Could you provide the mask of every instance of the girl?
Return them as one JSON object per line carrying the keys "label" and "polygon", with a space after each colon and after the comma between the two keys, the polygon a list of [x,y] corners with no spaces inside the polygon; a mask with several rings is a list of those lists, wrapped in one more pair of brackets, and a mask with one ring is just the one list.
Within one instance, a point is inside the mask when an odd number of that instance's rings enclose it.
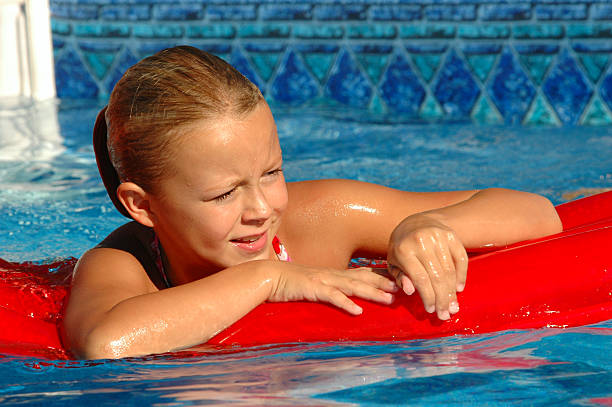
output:
{"label": "girl", "polygon": [[[203,343],[264,301],[324,301],[358,316],[362,309],[348,298],[352,296],[388,304],[399,287],[408,295],[418,292],[427,311],[444,320],[460,310],[455,293],[464,289],[468,262],[465,247],[498,246],[559,232],[562,226],[551,203],[539,195],[499,189],[429,193],[406,192],[349,180],[324,180],[285,184],[282,169],[282,156],[273,115],[258,89],[222,59],[185,45],[162,51],[130,68],[114,88],[108,106],[98,116],[94,130],[94,145],[101,176],[113,203],[121,213],[132,219],[82,256],[76,268],[65,320],[66,342],[75,355],[85,358],[123,357],[176,350]],[[352,256],[387,256],[391,280],[367,269],[344,270]]]}

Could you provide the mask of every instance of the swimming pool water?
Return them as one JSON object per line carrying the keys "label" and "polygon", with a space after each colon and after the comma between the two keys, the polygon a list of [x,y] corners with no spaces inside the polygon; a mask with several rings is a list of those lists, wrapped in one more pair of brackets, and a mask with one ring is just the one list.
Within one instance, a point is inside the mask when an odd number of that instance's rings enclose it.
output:
{"label": "swimming pool water", "polygon": [[[151,405],[252,404],[269,405],[506,405],[513,403],[536,405],[563,404],[588,405],[612,405],[612,320],[593,326],[562,330],[544,329],[393,343],[319,343],[264,347],[221,352],[203,346],[198,351],[110,361],[48,362],[0,354],[0,402],[4,405],[40,404]],[[612,128],[570,127],[563,128],[480,126],[464,123],[422,124],[396,118],[378,118],[345,109],[313,108],[275,110],[288,180],[337,177],[359,179],[405,189],[423,191],[501,186],[541,193],[558,203],[593,190],[612,188]],[[90,139],[98,104],[90,102],[66,102],[43,107],[26,103],[0,106],[0,257],[15,261],[42,261],[79,255],[125,221],[112,206],[98,177]],[[53,119],[56,107],[60,113]]]}

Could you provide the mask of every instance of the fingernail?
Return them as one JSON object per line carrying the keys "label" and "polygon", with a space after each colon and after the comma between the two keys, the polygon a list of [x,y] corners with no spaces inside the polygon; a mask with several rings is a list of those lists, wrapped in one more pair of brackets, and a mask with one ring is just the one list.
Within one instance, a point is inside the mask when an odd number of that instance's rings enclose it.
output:
{"label": "fingernail", "polygon": [[438,318],[441,320],[446,320],[450,319],[450,315],[448,311],[446,310],[442,311],[438,311]]}
{"label": "fingernail", "polygon": [[462,283],[458,283],[460,284],[457,284],[457,292],[462,292],[464,290],[465,286],[466,285]]}
{"label": "fingernail", "polygon": [[411,295],[415,292],[415,288],[414,286],[408,277],[402,275],[401,280],[401,285],[403,289],[403,290],[407,295]]}
{"label": "fingernail", "polygon": [[390,293],[385,293],[386,299],[388,303],[389,303],[393,302],[394,298],[394,296]]}
{"label": "fingernail", "polygon": [[431,305],[426,307],[426,311],[429,313],[433,313],[435,310],[435,305]]}
{"label": "fingernail", "polygon": [[355,307],[353,307],[354,313],[354,314],[359,315],[361,315],[363,313],[363,309],[359,306],[355,305]]}
{"label": "fingernail", "polygon": [[459,305],[456,301],[452,301],[449,307],[450,313],[454,314],[458,312],[459,310]]}

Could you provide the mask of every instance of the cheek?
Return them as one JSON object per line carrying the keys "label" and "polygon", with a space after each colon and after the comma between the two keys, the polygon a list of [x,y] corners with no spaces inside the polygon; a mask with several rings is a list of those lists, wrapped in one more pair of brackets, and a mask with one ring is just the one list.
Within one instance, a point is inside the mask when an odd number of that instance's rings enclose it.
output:
{"label": "cheek", "polygon": [[286,184],[283,178],[270,187],[267,198],[269,205],[279,212],[284,212],[287,206],[288,202],[288,196]]}
{"label": "cheek", "polygon": [[210,240],[218,240],[225,239],[230,234],[234,227],[238,218],[239,220],[239,212],[234,206],[236,205],[227,205],[209,210],[205,215],[201,217],[200,226],[200,233],[203,234],[205,239]]}

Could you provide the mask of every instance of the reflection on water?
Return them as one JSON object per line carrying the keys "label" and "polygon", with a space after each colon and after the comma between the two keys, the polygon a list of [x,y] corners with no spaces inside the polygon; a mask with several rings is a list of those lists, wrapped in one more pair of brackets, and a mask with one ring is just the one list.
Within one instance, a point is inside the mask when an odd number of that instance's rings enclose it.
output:
{"label": "reflection on water", "polygon": [[0,161],[49,161],[61,154],[65,149],[58,122],[57,109],[57,102],[53,100],[41,102],[25,100],[0,99]]}
{"label": "reflection on water", "polygon": [[183,352],[138,358],[89,362],[80,361],[43,363],[17,359],[0,361],[0,369],[6,373],[0,381],[0,404],[5,405],[42,402],[52,405],[77,401],[81,404],[112,405],[118,402],[142,405],[200,405],[205,404],[246,405],[341,405],[470,404],[476,402],[490,404],[515,402],[530,404],[568,403],[580,400],[604,398],[612,394],[612,357],[608,349],[612,342],[612,322],[594,326],[562,330],[546,329],[390,343],[363,342],[302,344],[219,350],[204,347]]}

